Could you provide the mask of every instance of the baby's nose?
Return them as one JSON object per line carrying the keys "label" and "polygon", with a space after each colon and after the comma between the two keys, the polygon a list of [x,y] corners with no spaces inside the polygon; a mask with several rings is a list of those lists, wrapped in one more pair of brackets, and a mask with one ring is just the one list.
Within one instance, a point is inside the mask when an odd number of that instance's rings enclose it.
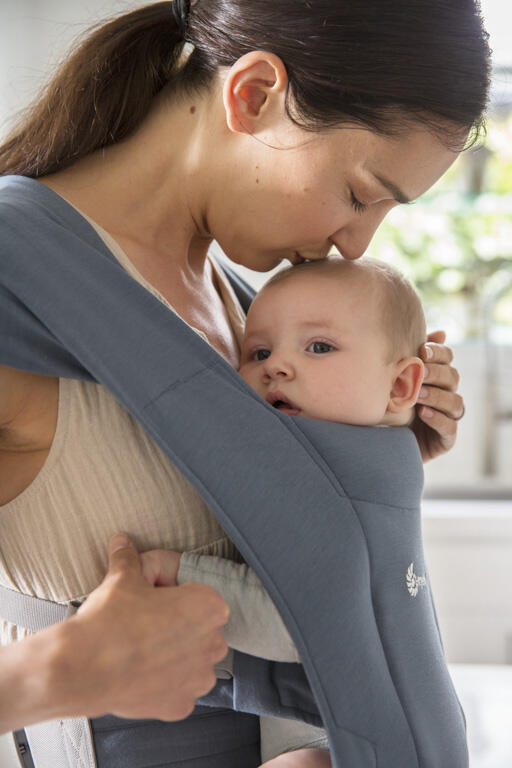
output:
{"label": "baby's nose", "polygon": [[265,373],[272,378],[286,378],[293,375],[293,367],[291,363],[281,356],[271,355],[265,362]]}

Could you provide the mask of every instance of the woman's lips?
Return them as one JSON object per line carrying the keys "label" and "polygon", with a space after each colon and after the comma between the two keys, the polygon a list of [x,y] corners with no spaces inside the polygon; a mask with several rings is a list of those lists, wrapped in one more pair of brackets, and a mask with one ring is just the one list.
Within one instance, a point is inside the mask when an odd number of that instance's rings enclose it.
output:
{"label": "woman's lips", "polygon": [[304,263],[306,260],[305,258],[301,256],[298,252],[295,252],[294,256],[290,258],[290,261],[292,265],[296,265]]}

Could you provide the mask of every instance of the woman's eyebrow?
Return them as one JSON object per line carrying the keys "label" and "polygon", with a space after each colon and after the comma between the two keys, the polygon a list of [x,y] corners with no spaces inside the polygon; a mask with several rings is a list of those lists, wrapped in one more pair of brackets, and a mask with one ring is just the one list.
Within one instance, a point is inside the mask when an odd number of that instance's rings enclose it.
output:
{"label": "woman's eyebrow", "polygon": [[398,203],[405,204],[412,202],[400,189],[397,185],[387,179],[386,178],[374,173],[373,175],[382,186],[393,195],[393,197]]}

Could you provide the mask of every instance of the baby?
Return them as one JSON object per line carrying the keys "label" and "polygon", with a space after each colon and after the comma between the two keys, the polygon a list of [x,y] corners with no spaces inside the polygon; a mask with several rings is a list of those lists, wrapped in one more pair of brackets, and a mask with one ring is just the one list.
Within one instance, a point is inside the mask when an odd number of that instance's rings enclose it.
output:
{"label": "baby", "polygon": [[420,301],[412,286],[398,273],[386,264],[369,259],[350,262],[340,259],[312,262],[280,271],[267,283],[254,300],[248,313],[239,373],[258,394],[282,412],[287,414],[359,425],[407,425],[413,417],[413,410],[423,378],[423,364],[416,354],[426,338],[425,321]]}
{"label": "baby", "polygon": [[[425,367],[417,354],[426,337],[425,319],[420,301],[412,286],[395,270],[384,263],[368,259],[348,261],[338,258],[295,266],[277,273],[256,296],[248,312],[239,373],[252,388],[273,407],[288,415],[366,426],[405,426],[412,422]],[[142,554],[144,575],[153,584],[193,581],[207,583],[214,587],[230,605],[231,613],[225,633],[229,647],[254,655],[279,661],[299,662],[300,658],[280,617],[258,578],[248,567],[215,557],[159,551]],[[328,768],[331,764],[324,730],[295,721],[261,717],[261,749],[265,768]]]}

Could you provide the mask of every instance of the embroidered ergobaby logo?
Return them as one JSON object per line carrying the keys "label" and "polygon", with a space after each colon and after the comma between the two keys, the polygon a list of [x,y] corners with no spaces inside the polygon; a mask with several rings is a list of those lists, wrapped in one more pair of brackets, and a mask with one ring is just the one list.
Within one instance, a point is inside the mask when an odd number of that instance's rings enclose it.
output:
{"label": "embroidered ergobaby logo", "polygon": [[409,593],[412,597],[416,597],[420,588],[426,587],[426,578],[423,576],[417,576],[414,572],[414,563],[412,562],[409,567],[406,574],[406,582]]}

